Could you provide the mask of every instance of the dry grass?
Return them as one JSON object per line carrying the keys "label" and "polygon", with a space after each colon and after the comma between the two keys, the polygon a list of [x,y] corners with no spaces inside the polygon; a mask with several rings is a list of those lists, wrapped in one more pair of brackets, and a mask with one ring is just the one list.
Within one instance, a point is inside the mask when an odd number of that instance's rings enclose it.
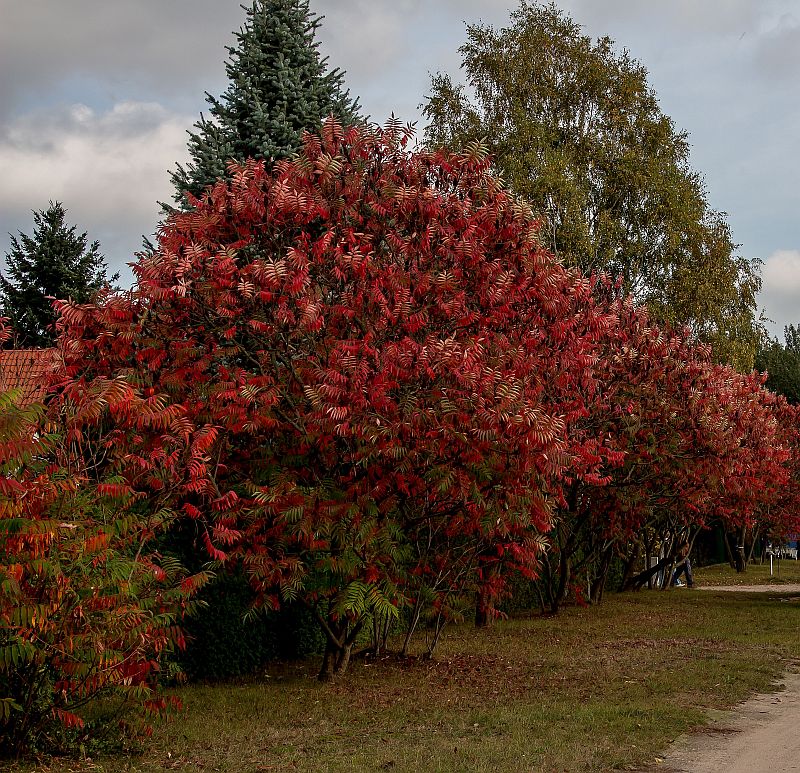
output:
{"label": "dry grass", "polygon": [[[147,773],[162,771],[245,773],[260,771],[604,771],[647,765],[673,738],[701,722],[708,710],[729,707],[754,691],[766,690],[791,660],[800,657],[799,607],[764,595],[675,590],[611,596],[600,607],[566,609],[562,615],[507,621],[479,631],[467,626],[447,630],[436,660],[387,658],[376,662],[356,662],[344,682],[329,687],[315,682],[316,662],[275,666],[256,683],[189,687],[180,691],[186,711],[157,726],[151,743],[141,756],[16,767],[20,771],[89,771]],[[704,584],[707,572],[699,571],[698,578]]]}

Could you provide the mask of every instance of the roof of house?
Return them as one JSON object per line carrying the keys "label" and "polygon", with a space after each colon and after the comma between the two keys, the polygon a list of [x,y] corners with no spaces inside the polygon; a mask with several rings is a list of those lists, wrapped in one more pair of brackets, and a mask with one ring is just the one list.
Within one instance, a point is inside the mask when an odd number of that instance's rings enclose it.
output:
{"label": "roof of house", "polygon": [[0,393],[13,389],[20,389],[22,393],[21,405],[28,405],[35,402],[43,401],[47,391],[51,375],[57,367],[59,360],[57,349],[18,349],[0,350]]}

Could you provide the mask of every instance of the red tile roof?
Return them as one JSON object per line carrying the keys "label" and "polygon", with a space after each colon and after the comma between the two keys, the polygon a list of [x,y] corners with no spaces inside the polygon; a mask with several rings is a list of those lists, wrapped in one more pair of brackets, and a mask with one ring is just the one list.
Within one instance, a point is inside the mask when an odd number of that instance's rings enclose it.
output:
{"label": "red tile roof", "polygon": [[8,350],[0,350],[0,393],[13,389],[22,389],[22,406],[43,400],[47,391],[50,376],[58,366],[59,359],[57,349],[12,349]]}

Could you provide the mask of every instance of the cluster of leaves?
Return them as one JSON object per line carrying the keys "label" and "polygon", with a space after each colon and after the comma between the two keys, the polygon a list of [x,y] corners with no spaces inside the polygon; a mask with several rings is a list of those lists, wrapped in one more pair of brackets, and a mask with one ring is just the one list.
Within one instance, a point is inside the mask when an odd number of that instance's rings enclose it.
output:
{"label": "cluster of leaves", "polygon": [[[164,512],[141,517],[136,494],[108,471],[106,478],[95,478],[76,439],[67,442],[69,418],[62,415],[45,418],[42,406],[21,406],[18,390],[0,395],[0,671],[0,755],[18,754],[24,750],[58,751],[89,734],[82,708],[103,698],[104,708],[115,711],[128,703],[138,705],[147,715],[166,709],[168,700],[157,692],[159,655],[184,642],[177,619],[191,608],[190,596],[202,578],[188,578],[176,563],[147,549],[153,534],[170,515]],[[92,406],[100,417],[109,392],[81,405],[84,412]],[[9,333],[0,325],[0,339]]]}
{"label": "cluster of leaves", "polygon": [[[591,599],[600,599],[613,561],[622,562],[622,587],[635,587],[649,581],[675,560],[676,547],[694,537],[699,529],[717,523],[735,534],[739,546],[769,531],[790,532],[796,531],[798,410],[763,387],[764,377],[756,373],[742,375],[729,366],[714,365],[707,346],[700,345],[685,331],[662,331],[650,321],[646,312],[627,301],[614,300],[618,324],[608,330],[611,334],[600,357],[604,390],[601,398],[588,406],[588,414],[572,428],[578,440],[607,438],[614,462],[603,479],[587,478],[577,470],[557,513],[542,589],[543,603],[556,610],[578,576],[587,583]],[[644,556],[662,556],[654,568],[633,574]]]}
{"label": "cluster of leaves", "polygon": [[567,268],[539,244],[535,214],[491,175],[489,157],[476,142],[460,153],[407,151],[410,131],[391,121],[385,130],[343,127],[331,118],[318,135],[306,134],[299,155],[270,169],[258,162],[229,166],[230,183],[218,182],[186,212],[173,214],[160,233],[159,246],[136,265],[137,288],[93,306],[61,303],[61,346],[69,373],[63,392],[79,407],[75,415],[97,421],[81,402],[99,390],[110,401],[102,462],[121,474],[125,485],[183,513],[194,531],[196,548],[219,562],[241,560],[262,605],[301,602],[315,614],[328,642],[321,676],[329,678],[346,669],[353,643],[370,620],[377,639],[407,606],[407,642],[425,616],[440,626],[473,606],[478,622],[493,616],[514,572],[534,578],[542,565],[554,606],[575,583],[579,566],[592,576],[592,594],[599,599],[612,559],[624,557],[630,570],[645,539],[673,542],[690,529],[722,517],[730,525],[787,527],[791,475],[796,475],[796,413],[764,388],[761,379],[716,364],[690,331],[660,328],[615,285]]}
{"label": "cluster of leaves", "polygon": [[[194,434],[195,459],[182,469],[177,506],[196,523],[198,541],[216,561],[239,555],[266,605],[299,598],[314,610],[329,640],[325,673],[344,669],[354,639],[371,614],[389,618],[424,586],[434,608],[448,616],[454,599],[481,586],[487,609],[503,587],[501,566],[534,570],[550,520],[549,487],[569,462],[563,442],[562,409],[547,397],[548,384],[591,360],[591,322],[579,310],[591,307],[592,287],[577,271],[566,269],[538,245],[534,216],[489,174],[489,159],[477,144],[461,154],[408,153],[409,131],[392,124],[385,131],[342,127],[330,120],[319,137],[307,134],[299,159],[278,164],[273,175],[257,162],[232,168],[232,184],[218,183],[191,211],[174,215],[161,233],[159,249],[134,267],[140,283],[132,295],[115,297],[96,307],[62,304],[62,343],[69,373],[76,379],[110,380],[126,374],[137,395],[164,394],[185,432]],[[107,453],[122,455],[131,475],[141,482],[143,460],[154,458],[149,438],[139,433],[133,440],[147,450],[118,441]],[[159,474],[180,462],[171,456],[159,459]]]}

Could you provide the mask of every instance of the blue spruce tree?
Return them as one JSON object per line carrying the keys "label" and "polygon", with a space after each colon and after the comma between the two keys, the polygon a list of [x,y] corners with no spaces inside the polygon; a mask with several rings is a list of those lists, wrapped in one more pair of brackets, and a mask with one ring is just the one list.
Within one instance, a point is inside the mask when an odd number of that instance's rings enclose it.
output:
{"label": "blue spruce tree", "polygon": [[343,73],[337,69],[329,70],[326,59],[320,56],[315,35],[322,18],[312,14],[307,0],[254,0],[243,26],[236,35],[237,44],[228,48],[229,57],[225,64],[229,85],[219,98],[206,94],[211,118],[201,117],[190,134],[189,145],[191,160],[171,174],[176,203],[185,205],[185,191],[199,197],[208,185],[227,177],[227,164],[232,159],[241,162],[250,157],[271,162],[291,156],[298,149],[303,130],[316,130],[327,116],[333,114],[346,125],[358,120],[359,103],[351,98],[343,83]]}

